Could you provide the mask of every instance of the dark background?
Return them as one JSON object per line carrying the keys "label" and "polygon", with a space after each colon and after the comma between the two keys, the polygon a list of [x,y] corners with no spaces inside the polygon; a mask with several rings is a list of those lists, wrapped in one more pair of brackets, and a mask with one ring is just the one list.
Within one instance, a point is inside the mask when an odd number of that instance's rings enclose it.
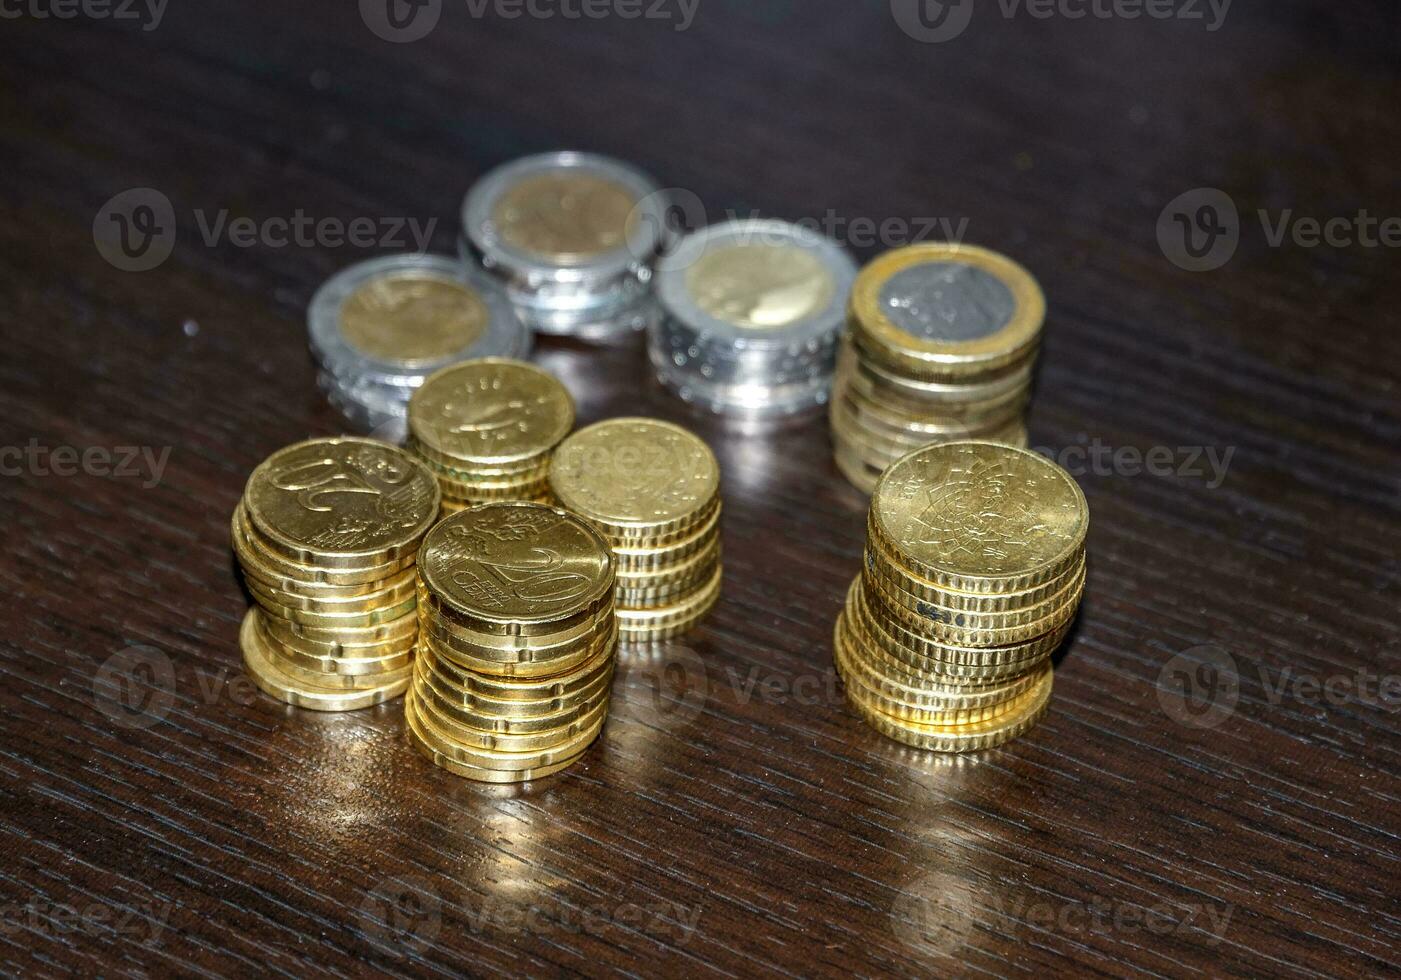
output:
{"label": "dark background", "polygon": [[[1200,21],[1004,17],[984,3],[962,37],[930,45],[903,34],[886,2],[701,0],[693,23],[478,18],[452,0],[426,39],[393,45],[372,34],[352,2],[171,1],[157,30],[113,19],[0,18],[0,446],[170,448],[164,478],[57,474],[30,455],[0,478],[0,728],[0,966],[5,972],[356,973],[848,973],[1308,975],[1398,972],[1398,691],[1356,677],[1401,674],[1401,428],[1396,247],[1270,244],[1257,216],[1401,216],[1397,4],[1237,0],[1216,32]],[[336,717],[295,711],[240,682],[237,627],[246,605],[229,553],[226,524],[250,469],[280,445],[342,428],[314,389],[303,308],[326,275],[385,249],[204,242],[195,216],[438,219],[432,249],[451,251],[462,194],[484,170],[515,155],[564,147],[610,152],[701,196],[711,215],[968,221],[966,239],[1008,252],[1036,272],[1051,302],[1032,445],[1173,449],[1172,474],[1082,473],[1093,516],[1087,598],[1045,722],[1012,746],[964,760],[910,753],[863,727],[830,678],[830,628],[860,558],[865,503],[834,470],[824,421],[755,439],[697,422],[725,467],[727,587],[717,612],[687,642],[622,663],[610,728],[579,766],[520,791],[477,787],[431,767],[404,742],[400,704]],[[641,353],[542,344],[539,356],[579,397],[582,422],[622,413],[684,418],[677,403],[646,385]],[[1219,270],[1191,273],[1169,261],[1156,233],[1165,205],[1194,188],[1219,188],[1239,206],[1239,249]],[[109,198],[138,187],[169,198],[179,232],[170,259],[146,273],[117,269],[98,252],[93,227]],[[142,646],[138,725],[93,691]],[[1189,472],[1181,446],[1235,451],[1223,484]],[[864,260],[895,241],[849,243]],[[1333,698],[1308,686],[1335,677]]]}

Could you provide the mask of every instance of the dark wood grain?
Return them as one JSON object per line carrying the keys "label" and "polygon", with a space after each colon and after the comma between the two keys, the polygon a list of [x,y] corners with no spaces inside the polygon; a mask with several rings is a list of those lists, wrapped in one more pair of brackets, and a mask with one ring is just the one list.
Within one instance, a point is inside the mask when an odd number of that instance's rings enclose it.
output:
{"label": "dark wood grain", "polygon": [[[983,4],[965,36],[937,46],[909,39],[881,2],[703,0],[688,31],[663,22],[475,19],[455,0],[426,40],[395,46],[373,36],[350,3],[174,2],[157,29],[96,18],[0,20],[0,325],[0,446],[170,448],[164,478],[47,475],[27,462],[0,479],[6,558],[0,566],[0,966],[6,974],[628,974],[1371,975],[1401,971],[1401,789],[1397,702],[1301,693],[1292,679],[1401,674],[1401,287],[1396,248],[1270,246],[1254,214],[1401,216],[1396,4],[1236,3],[1218,32],[1191,22],[1005,19]],[[967,219],[966,238],[1012,253],[1041,277],[1051,309],[1031,436],[1037,446],[1205,447],[1234,452],[1224,483],[1189,474],[1082,476],[1093,515],[1087,597],[1044,724],[1009,748],[956,761],[910,753],[870,732],[844,704],[830,671],[830,629],[860,556],[865,501],[836,475],[823,420],[754,438],[696,420],[725,467],[727,587],[714,617],[687,641],[623,663],[609,729],[579,766],[522,790],[481,789],[431,767],[406,745],[399,705],[332,718],[284,708],[240,682],[236,630],[246,604],[229,555],[226,524],[249,469],[278,446],[341,426],[314,390],[303,307],[326,274],[377,249],[204,243],[193,215],[438,218],[431,247],[451,251],[462,192],[494,163],[563,145],[614,153],[700,195],[710,209],[796,218]],[[543,344],[537,358],[567,380],[587,421],[625,412],[687,417],[646,379],[641,351]],[[92,222],[107,199],[135,186],[157,188],[174,202],[180,235],[172,257],[153,272],[123,273],[98,256]],[[1165,203],[1198,186],[1224,189],[1243,214],[1239,252],[1219,271],[1191,274],[1166,261],[1154,231]],[[173,694],[157,724],[131,730],[98,711],[93,679],[116,652],[150,646],[173,664]],[[1165,665],[1204,644],[1229,651],[1240,668],[1239,705],[1211,730],[1175,722]],[[933,945],[907,942],[896,912],[933,890]],[[410,889],[388,931],[380,897]]]}

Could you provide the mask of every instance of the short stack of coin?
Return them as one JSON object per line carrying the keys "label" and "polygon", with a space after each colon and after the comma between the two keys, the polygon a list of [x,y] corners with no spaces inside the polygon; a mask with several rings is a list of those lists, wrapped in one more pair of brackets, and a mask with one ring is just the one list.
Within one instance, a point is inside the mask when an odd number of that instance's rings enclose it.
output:
{"label": "short stack of coin", "polygon": [[407,689],[418,632],[414,568],[420,543],[438,517],[440,496],[434,476],[399,448],[364,438],[313,439],[278,451],[253,471],[232,521],[232,545],[255,603],[243,621],[240,637],[245,666],[253,681],[268,694],[293,705],[325,711],[354,710],[396,697]]}
{"label": "short stack of coin", "polygon": [[895,462],[878,482],[870,509],[864,569],[852,585],[834,633],[835,662],[851,703],[872,727],[889,737],[918,748],[949,752],[975,751],[999,745],[1028,731],[1047,709],[1053,682],[1051,656],[1066,638],[1083,593],[1088,508],[1077,483],[1059,466],[1027,450],[985,442],[962,442],[926,447]]}
{"label": "short stack of coin", "polygon": [[565,387],[550,374],[525,362],[487,357],[446,368],[428,378],[409,402],[409,449],[439,478],[445,515],[479,503],[513,500],[548,502],[548,472],[552,453],[574,426],[575,404]]}
{"label": "short stack of coin", "polygon": [[721,508],[718,462],[703,441],[682,427],[647,418],[619,418],[592,425],[565,440],[556,453],[550,471],[550,488],[557,502],[590,522],[610,544],[618,564],[616,602],[622,642],[634,644],[659,642],[690,631],[712,610],[720,595],[722,573],[719,527]]}
{"label": "short stack of coin", "polygon": [[421,634],[413,681],[405,706],[409,740],[441,768],[474,780],[497,783],[525,782],[559,771],[576,761],[599,734],[608,715],[618,631],[613,605],[614,561],[606,542],[588,523],[560,509],[524,502],[480,504],[441,521],[426,537],[418,562]]}
{"label": "short stack of coin", "polygon": [[860,490],[870,493],[884,468],[910,451],[933,443],[977,439],[1026,446],[1025,418],[1045,314],[1045,300],[1037,281],[1021,265],[993,251],[965,245],[923,244],[885,252],[860,272],[851,296],[848,333],[843,342],[829,411],[837,466]]}

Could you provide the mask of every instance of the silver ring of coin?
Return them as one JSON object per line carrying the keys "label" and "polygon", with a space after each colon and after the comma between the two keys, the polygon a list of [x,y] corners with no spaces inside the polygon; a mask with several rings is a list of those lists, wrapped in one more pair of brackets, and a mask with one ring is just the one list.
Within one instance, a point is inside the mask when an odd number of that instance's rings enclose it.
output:
{"label": "silver ring of coin", "polygon": [[415,254],[370,259],[336,273],[317,290],[308,309],[309,345],[320,369],[318,382],[332,404],[359,428],[376,429],[403,421],[411,393],[433,372],[463,360],[492,356],[520,358],[528,356],[533,342],[529,330],[522,324],[501,288],[487,277],[463,269],[461,263],[449,257]]}
{"label": "silver ring of coin", "polygon": [[605,340],[643,328],[651,317],[650,287],[652,266],[665,241],[666,197],[651,178],[631,166],[600,155],[563,151],[527,157],[498,167],[479,180],[467,194],[462,207],[463,234],[458,244],[464,261],[477,262],[501,281],[522,319],[536,332]]}
{"label": "silver ring of coin", "polygon": [[756,219],[718,223],[686,237],[658,264],[655,287],[660,314],[649,331],[649,356],[660,381],[684,400],[712,413],[753,420],[781,418],[821,406],[828,398],[848,297],[858,271],[855,262],[840,244],[812,230],[783,221]]}

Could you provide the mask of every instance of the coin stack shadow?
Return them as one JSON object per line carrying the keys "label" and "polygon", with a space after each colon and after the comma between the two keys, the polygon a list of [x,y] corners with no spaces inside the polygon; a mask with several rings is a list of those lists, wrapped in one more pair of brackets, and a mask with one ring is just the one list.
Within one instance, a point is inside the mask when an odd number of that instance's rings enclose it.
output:
{"label": "coin stack shadow", "polygon": [[553,451],[574,426],[575,406],[566,388],[552,375],[528,363],[500,358],[482,358],[450,367],[429,377],[409,402],[409,449],[437,476],[443,497],[442,506],[444,517],[479,503],[513,500],[549,503],[548,472]]}
{"label": "coin stack shadow", "polygon": [[1018,264],[994,252],[970,246],[926,244],[886,252],[863,269],[853,289],[848,318],[849,329],[841,344],[829,413],[837,466],[856,487],[869,494],[884,469],[903,455],[931,443],[976,439],[1026,446],[1026,421],[1046,302],[1034,278]]}
{"label": "coin stack shadow", "polygon": [[415,562],[419,544],[437,517],[439,498],[432,476],[397,447],[349,438],[312,440],[280,451],[255,470],[232,519],[232,546],[255,604],[246,615],[239,634],[245,666],[254,683],[271,696],[297,706],[324,711],[345,711],[366,707],[397,697],[408,688],[418,628],[415,606]]}
{"label": "coin stack shadow", "polygon": [[424,542],[419,573],[420,639],[413,680],[405,704],[408,735],[415,747],[435,764],[455,774],[481,782],[520,783],[550,775],[575,763],[599,734],[608,716],[618,634],[613,605],[614,564],[605,542],[586,523],[560,509],[522,502],[479,505],[441,521]]}
{"label": "coin stack shadow", "polygon": [[609,543],[617,562],[616,602],[622,643],[654,644],[690,632],[714,607],[719,598],[723,576],[720,536],[721,499],[718,462],[706,443],[683,427],[653,419],[618,417],[584,428],[560,444],[550,471],[550,488],[557,502],[590,522]]}
{"label": "coin stack shadow", "polygon": [[[1056,539],[1049,556],[1020,568],[998,567],[998,575],[980,576],[963,567],[919,554],[891,528],[934,526],[945,543],[958,540],[967,515],[956,498],[977,496],[985,511],[978,519],[1016,522],[1016,512],[998,513],[999,503],[1015,509],[1016,495],[1004,493],[1007,481],[1055,465],[1023,451],[988,444],[963,443],[926,450],[916,456],[933,456],[971,446],[983,457],[971,466],[971,482],[948,478],[929,492],[928,507],[910,521],[888,520],[878,512],[887,482],[900,483],[895,494],[920,499],[931,485],[928,474],[904,480],[920,461],[904,459],[883,478],[870,512],[863,571],[852,583],[834,632],[834,659],[851,704],[876,731],[917,748],[947,752],[975,751],[999,745],[1026,732],[1040,719],[1050,701],[1053,679],[1051,656],[1063,642],[1077,612],[1085,580],[1084,528],[1089,520],[1077,488],[1061,493],[1062,513],[1073,512],[1070,537]],[[969,540],[980,536],[977,528],[969,528]]]}

